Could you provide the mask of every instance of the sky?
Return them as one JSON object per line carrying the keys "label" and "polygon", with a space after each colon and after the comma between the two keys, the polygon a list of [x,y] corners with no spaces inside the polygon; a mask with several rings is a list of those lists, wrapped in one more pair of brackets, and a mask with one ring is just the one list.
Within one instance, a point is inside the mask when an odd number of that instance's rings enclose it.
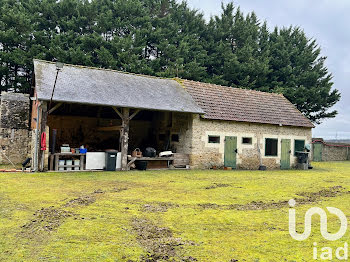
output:
{"label": "sky", "polygon": [[[273,29],[276,25],[280,27],[299,26],[304,30],[308,37],[316,39],[322,51],[321,56],[327,56],[326,65],[329,70],[333,75],[334,88],[338,89],[342,95],[341,99],[333,108],[337,110],[338,114],[336,118],[325,120],[313,130],[313,137],[322,137],[326,139],[350,139],[350,14],[350,0],[234,0],[234,4],[240,7],[245,14],[254,11],[257,15],[260,21],[267,21],[269,28]],[[229,0],[188,0],[188,4],[193,8],[197,9],[205,15],[207,20],[213,15],[219,15],[221,11],[221,2],[226,3],[232,2]]]}

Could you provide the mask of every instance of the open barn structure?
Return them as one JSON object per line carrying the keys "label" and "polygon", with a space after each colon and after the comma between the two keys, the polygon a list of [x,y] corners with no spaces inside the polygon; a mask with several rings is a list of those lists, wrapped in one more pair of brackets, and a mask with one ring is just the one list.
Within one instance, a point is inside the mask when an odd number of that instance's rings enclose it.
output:
{"label": "open barn structure", "polygon": [[[136,148],[143,152],[148,146],[157,150],[157,156],[154,160],[166,160],[158,156],[158,152],[167,151],[188,157],[188,167],[195,168],[225,167],[232,168],[255,169],[262,165],[272,168],[291,168],[296,162],[295,151],[304,149],[306,144],[311,144],[311,131],[314,125],[298,111],[286,98],[281,95],[215,85],[180,79],[164,79],[151,76],[139,75],[104,69],[65,64],[59,68],[54,62],[34,60],[35,81],[33,86],[31,127],[32,131],[32,154],[36,170],[57,169],[62,147],[66,145],[75,150],[75,156],[80,160],[79,169],[85,169],[83,164],[86,160],[78,150],[82,146],[89,152],[104,152],[113,149],[120,152],[121,170],[128,170],[135,160],[131,155]],[[163,166],[159,162],[155,167]],[[78,165],[69,166],[73,169]]]}

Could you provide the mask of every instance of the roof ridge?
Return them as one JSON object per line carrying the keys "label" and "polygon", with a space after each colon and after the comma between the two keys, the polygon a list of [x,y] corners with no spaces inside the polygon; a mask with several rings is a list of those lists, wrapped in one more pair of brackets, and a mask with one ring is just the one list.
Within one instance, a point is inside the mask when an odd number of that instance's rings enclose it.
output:
{"label": "roof ridge", "polygon": [[178,78],[176,78],[185,81],[196,83],[205,84],[216,86],[224,88],[228,88],[240,90],[245,91],[261,93],[265,94],[269,94],[277,96],[283,96],[283,97],[285,96],[281,93],[268,92],[259,90],[248,89],[237,87],[222,85],[212,83],[204,82],[197,81],[193,80]]}
{"label": "roof ridge", "polygon": [[[86,66],[82,65],[78,65],[66,63],[62,63],[66,66],[68,66],[78,68],[88,69],[106,71],[115,72],[125,74],[138,76],[145,77],[153,78],[157,79],[174,80],[173,78],[169,78],[157,76],[141,74],[124,71],[119,70],[115,69],[111,69],[99,67]],[[55,64],[55,62],[39,59],[33,59],[33,61],[43,62],[46,63],[51,64]]]}

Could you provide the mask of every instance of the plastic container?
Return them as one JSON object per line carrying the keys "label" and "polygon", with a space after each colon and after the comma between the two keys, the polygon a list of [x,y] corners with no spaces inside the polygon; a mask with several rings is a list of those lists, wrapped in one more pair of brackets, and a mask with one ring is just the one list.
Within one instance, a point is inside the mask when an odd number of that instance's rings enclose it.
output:
{"label": "plastic container", "polygon": [[139,160],[141,161],[135,161],[135,163],[136,169],[141,170],[145,170],[147,169],[148,161],[143,161]]}
{"label": "plastic container", "polygon": [[108,171],[115,171],[116,169],[116,165],[117,155],[118,151],[114,150],[108,150],[107,152],[106,150],[106,155],[105,162],[106,160],[105,166],[105,170]]}
{"label": "plastic container", "polygon": [[71,153],[70,148],[71,147],[63,146],[61,148],[61,153]]}
{"label": "plastic container", "polygon": [[61,167],[59,167],[59,171],[63,171],[66,169],[63,167],[65,164],[65,160],[59,160],[59,166],[63,166]]}
{"label": "plastic container", "polygon": [[81,154],[86,154],[87,153],[87,149],[85,148],[82,149],[81,147],[79,150],[80,155]]}
{"label": "plastic container", "polygon": [[[72,160],[66,160],[66,166],[70,166],[74,163],[73,162]],[[72,169],[72,167],[66,167],[67,172],[68,171],[71,171]]]}
{"label": "plastic container", "polygon": [[[74,160],[74,165],[80,165],[80,160]],[[74,167],[73,171],[74,170],[80,170],[80,167]]]}

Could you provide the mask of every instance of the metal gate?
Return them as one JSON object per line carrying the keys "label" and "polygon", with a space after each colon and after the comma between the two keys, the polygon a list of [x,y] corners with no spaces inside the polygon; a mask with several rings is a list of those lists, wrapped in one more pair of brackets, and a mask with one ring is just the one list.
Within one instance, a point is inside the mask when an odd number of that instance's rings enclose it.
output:
{"label": "metal gate", "polygon": [[320,143],[314,143],[313,146],[313,161],[317,162],[321,162],[322,160],[322,149],[323,145]]}

